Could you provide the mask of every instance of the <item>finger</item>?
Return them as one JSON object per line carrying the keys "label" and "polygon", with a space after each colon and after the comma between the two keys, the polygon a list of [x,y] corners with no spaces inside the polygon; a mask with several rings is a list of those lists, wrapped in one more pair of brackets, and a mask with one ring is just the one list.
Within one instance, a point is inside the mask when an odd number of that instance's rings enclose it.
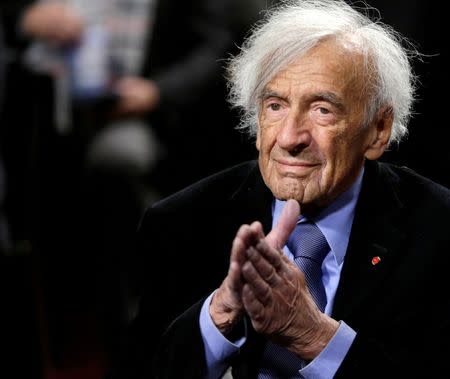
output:
{"label": "finger", "polygon": [[276,249],[269,245],[269,243],[265,240],[260,240],[256,246],[256,249],[259,253],[266,261],[266,262],[278,272],[284,268],[284,263],[283,258],[284,254],[280,249]]}
{"label": "finger", "polygon": [[230,288],[235,291],[239,291],[242,285],[241,272],[241,268],[246,259],[245,251],[246,247],[241,238],[236,237],[233,242],[231,252],[230,260],[230,264],[228,272],[229,284]]}
{"label": "finger", "polygon": [[250,246],[258,241],[258,228],[254,226],[253,228],[250,226],[245,224],[240,227],[234,240],[233,241],[231,250],[230,263],[228,274],[230,281],[230,287],[235,290],[239,290],[242,284],[241,281],[241,269],[243,265],[247,259],[246,254],[246,249]]}
{"label": "finger", "polygon": [[250,225],[245,224],[240,227],[236,235],[236,238],[240,238],[243,242],[246,247],[252,246],[257,244],[259,240],[263,237],[263,233],[262,235],[259,233],[263,232],[258,228],[257,223],[252,223],[254,224]]}
{"label": "finger", "polygon": [[229,271],[228,272],[230,287],[234,290],[239,290],[242,284],[241,273],[241,268],[247,258],[245,253],[247,248],[257,243],[264,235],[262,230],[262,226],[259,222],[255,222],[250,225],[245,224],[240,227],[233,242],[231,251]]}
{"label": "finger", "polygon": [[[277,278],[285,277],[291,280],[300,273],[297,265],[291,261],[289,259],[281,250],[275,250],[264,241],[266,240],[262,240],[257,244],[256,248],[263,258],[273,267],[277,274]],[[248,257],[248,250],[246,253]]]}
{"label": "finger", "polygon": [[259,221],[254,221],[250,226],[250,228],[254,234],[258,241],[263,238],[265,237],[265,236],[262,225]]}
{"label": "finger", "polygon": [[277,249],[281,249],[285,244],[289,236],[294,229],[297,223],[300,213],[300,207],[297,201],[290,199],[286,203],[282,211],[279,219],[277,224],[267,236],[266,240],[269,245]]}
{"label": "finger", "polygon": [[242,268],[242,275],[247,285],[251,288],[254,295],[261,303],[266,305],[270,302],[272,293],[271,287],[260,275],[250,261],[247,261]]}
{"label": "finger", "polygon": [[276,270],[272,264],[267,260],[264,257],[258,250],[257,248],[251,247],[246,250],[246,254],[248,258],[251,263],[263,280],[271,286],[277,285],[277,274]]}
{"label": "finger", "polygon": [[242,302],[247,313],[252,320],[259,321],[264,317],[264,306],[256,297],[253,292],[251,288],[248,284],[245,284],[242,291]]}

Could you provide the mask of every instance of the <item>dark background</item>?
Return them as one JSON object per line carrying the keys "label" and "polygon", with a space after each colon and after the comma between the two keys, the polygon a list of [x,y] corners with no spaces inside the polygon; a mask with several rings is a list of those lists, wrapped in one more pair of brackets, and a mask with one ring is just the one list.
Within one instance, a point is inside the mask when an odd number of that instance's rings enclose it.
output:
{"label": "dark background", "polygon": [[450,84],[449,77],[449,70],[450,65],[448,35],[443,25],[444,13],[439,2],[416,1],[409,1],[403,0],[392,2],[380,0],[376,0],[369,3],[380,9],[383,21],[391,25],[409,39],[423,55],[421,61],[415,61],[414,68],[419,77],[417,101],[414,107],[414,115],[410,122],[409,137],[395,149],[385,155],[384,160],[392,161],[401,165],[406,165],[420,173],[448,187],[450,186],[450,153],[448,140],[450,136],[447,113],[448,105],[447,90]]}

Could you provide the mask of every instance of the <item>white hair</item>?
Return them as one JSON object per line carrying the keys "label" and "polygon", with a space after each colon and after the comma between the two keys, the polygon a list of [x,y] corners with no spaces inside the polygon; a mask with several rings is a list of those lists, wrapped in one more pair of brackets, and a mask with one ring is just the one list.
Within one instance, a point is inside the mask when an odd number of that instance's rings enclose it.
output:
{"label": "white hair", "polygon": [[[364,121],[367,125],[382,107],[388,107],[393,113],[393,127],[389,143],[398,142],[405,136],[414,98],[416,78],[412,71],[409,60],[412,55],[419,55],[406,40],[388,26],[376,20],[374,21],[342,0],[290,0],[282,3],[279,7],[267,12],[267,18],[257,25],[244,43],[239,54],[229,62],[228,73],[230,95],[229,99],[232,105],[243,110],[240,128],[245,130],[252,136],[256,136],[261,94],[273,77],[324,39],[337,38],[352,42],[359,41],[357,45],[364,60],[364,70],[369,88]],[[375,10],[366,5],[361,11],[369,12]]]}

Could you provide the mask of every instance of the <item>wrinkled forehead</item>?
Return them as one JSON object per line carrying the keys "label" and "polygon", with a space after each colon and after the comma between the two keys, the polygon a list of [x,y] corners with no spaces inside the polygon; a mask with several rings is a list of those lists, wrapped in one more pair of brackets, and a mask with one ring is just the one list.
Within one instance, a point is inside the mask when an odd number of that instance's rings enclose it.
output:
{"label": "wrinkled forehead", "polygon": [[[367,93],[367,89],[372,87],[372,77],[370,63],[364,50],[359,43],[355,43],[352,39],[335,37],[331,37],[320,41],[310,48],[293,57],[290,61],[274,70],[272,75],[266,77],[266,82],[259,89],[259,98],[269,90],[273,82],[282,78],[286,81],[293,80],[297,77],[303,80],[313,80],[317,77],[326,75],[342,87],[348,87],[352,92],[357,93],[359,97]],[[296,77],[295,73],[299,73]]]}

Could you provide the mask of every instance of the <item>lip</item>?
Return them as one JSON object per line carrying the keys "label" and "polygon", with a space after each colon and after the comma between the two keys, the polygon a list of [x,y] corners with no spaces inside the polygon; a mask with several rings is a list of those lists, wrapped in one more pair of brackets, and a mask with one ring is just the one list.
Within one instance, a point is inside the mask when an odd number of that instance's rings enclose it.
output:
{"label": "lip", "polygon": [[274,159],[274,161],[278,164],[283,166],[294,167],[307,168],[314,167],[319,165],[319,163],[316,163],[304,161],[293,161],[282,159]]}
{"label": "lip", "polygon": [[275,165],[276,163],[278,173],[283,176],[287,177],[300,178],[309,176],[321,163],[316,163],[305,161],[301,161],[281,159],[274,159]]}

